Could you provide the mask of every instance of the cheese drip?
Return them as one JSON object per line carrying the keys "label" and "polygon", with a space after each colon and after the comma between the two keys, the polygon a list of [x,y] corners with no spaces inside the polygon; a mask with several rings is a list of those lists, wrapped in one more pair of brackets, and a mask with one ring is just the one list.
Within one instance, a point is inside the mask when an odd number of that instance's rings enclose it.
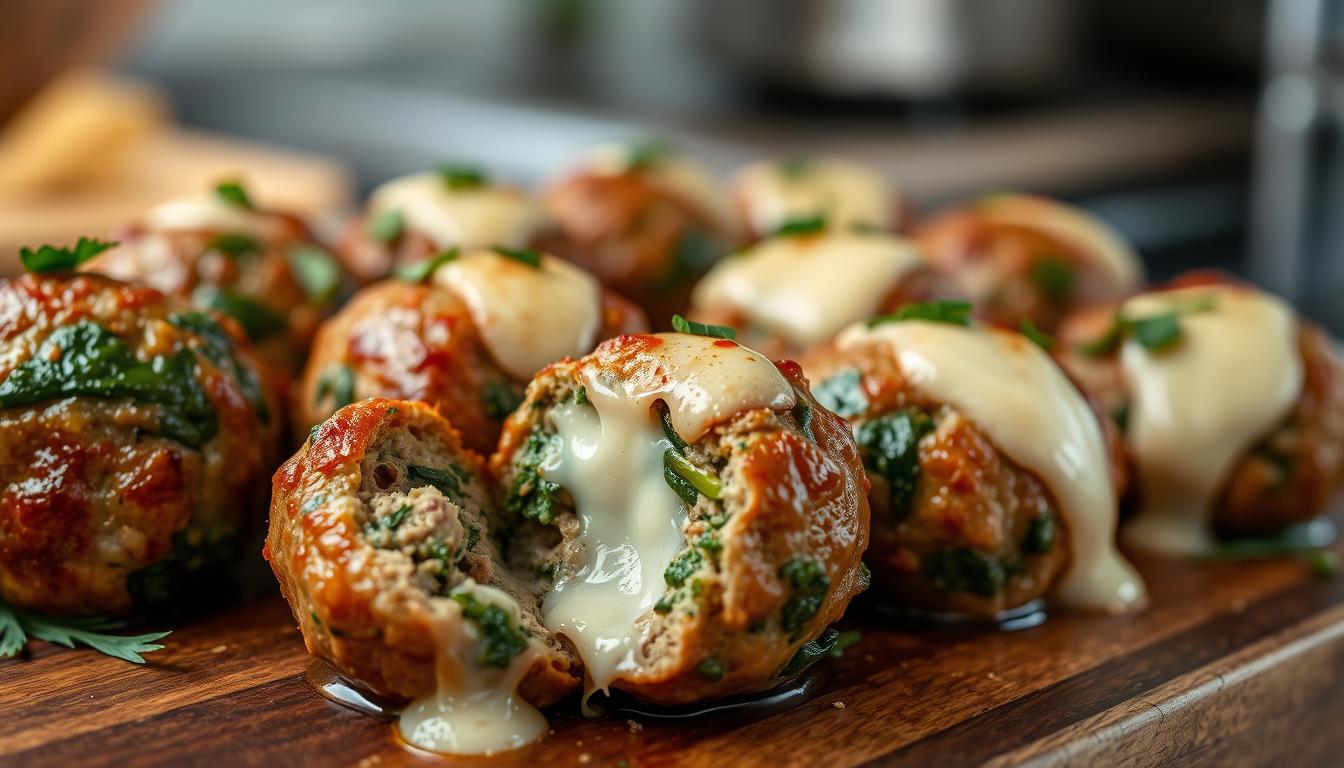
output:
{"label": "cheese drip", "polygon": [[810,159],[799,162],[796,168],[778,161],[762,161],[751,164],[738,171],[733,180],[735,198],[748,227],[758,234],[769,234],[788,221],[820,214],[824,216],[828,227],[838,229],[866,226],[887,230],[895,226],[896,200],[889,188],[878,175],[856,164],[836,159]]}
{"label": "cheese drip", "polygon": [[154,231],[201,231],[245,235],[261,240],[267,240],[284,235],[284,224],[274,216],[238,205],[217,195],[212,194],[198,198],[169,201],[150,209],[145,218],[146,227]]}
{"label": "cheese drip", "polygon": [[371,218],[393,211],[399,211],[407,228],[428,236],[439,249],[498,245],[525,247],[541,220],[540,208],[519,190],[493,185],[453,189],[436,172],[425,172],[391,180],[378,188],[370,196],[369,211]]}
{"label": "cheese drip", "polygon": [[1006,194],[987,197],[979,202],[975,210],[987,223],[1014,226],[1039,230],[1065,243],[1070,243],[1093,258],[1106,274],[1110,287],[1120,296],[1140,286],[1144,274],[1141,260],[1121,235],[1104,221],[1082,210],[1051,200],[1031,196]]}
{"label": "cheese drip", "polygon": [[[399,730],[410,745],[435,752],[460,755],[486,755],[520,747],[539,738],[547,732],[548,725],[543,715],[532,705],[518,696],[517,688],[539,654],[536,638],[529,641],[528,648],[514,657],[506,669],[480,664],[480,632],[475,623],[463,616],[459,605],[454,601],[446,614],[438,616],[434,625],[436,689],[432,694],[413,701],[400,715]],[[518,606],[512,598],[501,590],[469,580],[457,590],[466,590],[482,602],[503,607],[516,627],[521,625]]]}
{"label": "cheese drip", "polygon": [[589,404],[569,403],[555,408],[550,415],[561,445],[540,466],[542,476],[570,491],[581,524],[576,549],[541,605],[545,626],[570,638],[584,661],[586,694],[607,689],[614,680],[635,675],[646,661],[643,651],[651,608],[666,591],[664,573],[674,556],[686,546],[682,531],[687,511],[664,479],[663,454],[671,446],[652,407],[657,399],[666,401],[677,434],[690,443],[702,438],[714,424],[750,408],[791,408],[796,398],[789,384],[768,359],[735,344],[722,345],[701,336],[661,334],[643,339],[657,340],[618,365],[605,365],[600,351],[581,362],[578,374]]}
{"label": "cheese drip", "polygon": [[1132,397],[1126,439],[1135,461],[1142,500],[1139,515],[1125,527],[1125,540],[1139,547],[1169,554],[1196,554],[1208,551],[1216,542],[1209,522],[1213,504],[1237,461],[1290,413],[1302,389],[1304,376],[1296,342],[1296,321],[1292,309],[1275,297],[1242,287],[1214,286],[1159,292],[1130,299],[1121,309],[1126,318],[1142,318],[1212,299],[1212,308],[1179,315],[1181,336],[1173,348],[1151,352],[1132,339],[1125,342],[1120,353],[1121,370]]}
{"label": "cheese drip", "polygon": [[566,356],[578,356],[592,350],[602,322],[602,296],[600,284],[591,275],[565,261],[544,254],[536,267],[490,250],[470,251],[436,269],[433,282],[454,293],[466,304],[491,356],[514,378],[528,381],[538,370]]}
{"label": "cheese drip", "polygon": [[1054,589],[1055,597],[1066,606],[1117,613],[1140,608],[1145,599],[1144,581],[1116,549],[1117,503],[1101,428],[1088,404],[1045,352],[1021,335],[999,331],[919,321],[885,323],[871,329],[861,325],[850,327],[838,340],[842,349],[876,342],[889,344],[910,382],[928,397],[957,409],[977,424],[1008,458],[1037,475],[1051,491],[1066,524],[1072,555],[1071,567]]}
{"label": "cheese drip", "polygon": [[766,240],[742,254],[721,260],[694,289],[693,302],[698,308],[728,307],[744,314],[752,326],[759,326],[802,349],[831,338],[846,326],[877,313],[885,296],[906,276],[923,265],[921,257],[909,242],[895,237],[837,232],[814,237],[783,237]]}

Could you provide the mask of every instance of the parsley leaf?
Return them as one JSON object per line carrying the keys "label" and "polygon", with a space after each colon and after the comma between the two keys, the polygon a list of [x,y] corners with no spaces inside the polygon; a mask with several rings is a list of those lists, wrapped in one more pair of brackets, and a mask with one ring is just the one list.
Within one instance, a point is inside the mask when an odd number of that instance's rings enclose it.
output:
{"label": "parsley leaf", "polygon": [[786,237],[810,235],[824,231],[826,227],[826,217],[822,214],[790,219],[783,223],[772,233],[771,237]]}
{"label": "parsley leaf", "polygon": [[487,180],[485,174],[478,168],[460,166],[442,165],[435,169],[445,187],[454,191],[474,189],[486,186]]}
{"label": "parsley leaf", "polygon": [[399,210],[389,209],[369,219],[365,227],[366,234],[376,241],[388,246],[400,238],[405,226],[403,214]]}
{"label": "parsley leaf", "polygon": [[232,205],[248,210],[256,209],[245,189],[239,181],[231,180],[218,183],[215,188],[216,195]]}
{"label": "parsley leaf", "polygon": [[334,298],[341,285],[341,272],[331,255],[321,248],[309,245],[300,245],[289,249],[286,255],[289,267],[310,301],[319,304],[326,304]]}
{"label": "parsley leaf", "polygon": [[542,261],[542,254],[538,251],[530,249],[516,249],[497,245],[493,249],[496,253],[524,264],[533,268],[540,268]]}
{"label": "parsley leaf", "polygon": [[737,330],[727,326],[707,324],[689,320],[678,313],[671,318],[672,327],[678,332],[731,340],[736,339]]}
{"label": "parsley leaf", "polygon": [[1132,321],[1132,330],[1134,339],[1146,349],[1153,351],[1158,351],[1169,348],[1178,342],[1182,333],[1177,313],[1173,312],[1164,313]]}
{"label": "parsley leaf", "polygon": [[107,634],[108,630],[123,628],[124,622],[94,617],[50,617],[21,610],[0,602],[0,657],[9,657],[18,653],[30,637],[72,648],[79,643],[107,655],[134,663],[144,664],[141,654],[163,649],[163,645],[156,642],[171,633],[167,631],[128,636]]}
{"label": "parsley leaf", "polygon": [[115,246],[117,242],[106,242],[91,238],[80,237],[73,249],[42,245],[35,251],[26,247],[20,249],[20,259],[26,271],[39,274],[70,270]]}
{"label": "parsley leaf", "polygon": [[1055,344],[1055,339],[1051,336],[1043,331],[1029,318],[1023,317],[1019,325],[1019,329],[1021,333],[1044,350],[1050,352],[1053,348]]}
{"label": "parsley leaf", "polygon": [[887,323],[913,320],[943,323],[965,326],[969,326],[972,306],[968,301],[931,301],[929,302],[914,302],[903,305],[895,313],[879,316],[869,321],[867,325],[871,328]]}
{"label": "parsley leaf", "polygon": [[396,267],[393,271],[393,275],[398,278],[413,283],[421,283],[429,279],[440,266],[456,259],[459,254],[459,249],[454,247],[421,261]]}
{"label": "parsley leaf", "polygon": [[627,151],[626,164],[628,171],[633,172],[646,171],[664,162],[673,152],[671,146],[663,141],[646,141],[630,144]]}

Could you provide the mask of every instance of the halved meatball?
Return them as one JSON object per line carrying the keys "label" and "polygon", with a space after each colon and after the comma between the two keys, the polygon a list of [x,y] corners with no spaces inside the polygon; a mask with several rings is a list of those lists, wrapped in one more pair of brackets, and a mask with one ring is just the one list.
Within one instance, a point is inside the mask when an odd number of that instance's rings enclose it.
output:
{"label": "halved meatball", "polygon": [[[1226,338],[1228,347],[1221,369],[1201,372],[1213,388],[1226,389],[1230,382],[1246,380],[1251,370],[1263,370],[1269,365],[1257,357],[1258,343],[1243,325],[1219,321],[1220,305],[1241,294],[1279,307],[1286,320],[1282,340],[1268,339],[1264,345],[1286,352],[1300,382],[1260,433],[1241,436],[1242,441],[1208,499],[1207,522],[1220,537],[1269,535],[1321,515],[1344,481],[1344,365],[1328,335],[1246,284],[1219,273],[1193,271],[1140,295],[1136,300],[1174,301],[1171,311],[1144,325],[1148,330],[1143,339],[1136,337],[1141,317],[1126,317],[1126,304],[1113,303],[1074,312],[1059,330],[1058,356],[1063,366],[1103,405],[1126,436],[1127,454],[1135,481],[1128,502],[1140,512],[1155,502],[1143,488],[1143,448],[1134,444],[1133,426],[1138,412],[1134,387],[1143,379],[1126,374],[1121,353],[1128,342],[1133,358],[1171,359],[1181,354],[1188,335],[1212,333]],[[1223,412],[1221,422],[1232,423],[1239,414]],[[1163,328],[1175,329],[1158,338],[1147,334]],[[1254,323],[1253,332],[1264,331],[1266,323]],[[1269,403],[1269,396],[1256,399],[1259,404]],[[1209,399],[1218,393],[1210,388]]]}
{"label": "halved meatball", "polygon": [[1142,263],[1129,244],[1103,221],[1081,210],[1051,199],[1004,193],[943,212],[915,228],[912,237],[933,265],[954,278],[974,302],[978,316],[985,322],[1014,329],[1027,319],[1043,330],[1052,331],[1067,312],[1084,305],[1117,299],[1137,290],[1143,279]]}
{"label": "halved meatball", "polygon": [[599,153],[591,162],[550,186],[543,198],[552,228],[541,236],[538,243],[547,250],[576,263],[599,277],[605,285],[639,304],[656,325],[666,329],[673,313],[684,310],[693,283],[723,254],[731,248],[733,239],[712,182],[704,171],[668,151],[647,147],[614,147]]}
{"label": "halved meatball", "polygon": [[279,414],[276,401],[261,384],[261,367],[235,322],[198,310],[149,288],[129,285],[95,275],[28,275],[0,281],[0,597],[11,605],[48,613],[122,615],[138,608],[172,608],[178,598],[201,599],[196,589],[236,561],[240,539],[260,526],[266,481],[277,460]]}
{"label": "halved meatball", "polygon": [[391,180],[372,192],[364,213],[352,220],[346,229],[338,250],[343,264],[362,283],[387,277],[396,267],[414,264],[450,248],[478,248],[498,245],[514,248],[528,247],[541,224],[541,205],[520,189],[492,182],[482,171],[464,167],[444,167]]}
{"label": "halved meatball", "polygon": [[199,306],[231,316],[245,331],[266,362],[288,378],[300,370],[314,332],[342,288],[343,273],[299,217],[282,211],[257,208],[238,185],[225,184],[209,197],[171,201],[149,211],[142,219],[113,233],[118,246],[85,263],[80,269],[128,282],[144,284]]}
{"label": "halved meatball", "polygon": [[[526,651],[532,654],[518,692],[537,707],[555,702],[579,683],[570,651],[550,637],[538,620],[537,597],[501,566],[481,458],[463,447],[455,429],[428,404],[375,398],[344,407],[316,429],[307,443],[274,477],[270,527],[265,553],[304,636],[309,652],[330,661],[340,672],[381,695],[407,700],[433,694],[444,665],[463,658],[482,667],[504,668]],[[474,626],[471,634],[454,630],[468,621]],[[470,648],[444,647],[448,641],[471,644]],[[485,599],[477,585],[492,587]]]}
{"label": "halved meatball", "polygon": [[[583,354],[602,339],[647,327],[642,313],[630,303],[599,288],[591,278],[548,255],[535,254],[536,264],[524,263],[496,251],[470,251],[423,272],[423,282],[394,278],[366,287],[320,328],[296,398],[294,423],[301,433],[344,405],[368,397],[392,397],[428,402],[450,417],[468,447],[485,455],[493,450],[505,417],[521,402],[524,385],[535,370],[567,354]],[[464,264],[485,265],[490,271],[484,278],[500,292],[488,295],[452,278],[451,272]],[[568,301],[590,301],[591,318],[557,313]],[[558,337],[556,345],[541,345],[540,340]],[[553,359],[544,354],[545,349],[560,349]]]}
{"label": "halved meatball", "polygon": [[[490,466],[501,488],[508,563],[516,573],[531,574],[548,626],[574,643],[587,666],[588,689],[617,688],[652,702],[672,705],[771,686],[800,648],[841,616],[850,599],[867,586],[868,575],[860,560],[868,538],[866,490],[854,443],[844,422],[817,405],[795,363],[774,364],[731,341],[678,334],[619,336],[580,361],[556,363],[530,384],[526,403],[511,416]],[[619,648],[593,639],[598,635],[631,643],[622,662]]]}

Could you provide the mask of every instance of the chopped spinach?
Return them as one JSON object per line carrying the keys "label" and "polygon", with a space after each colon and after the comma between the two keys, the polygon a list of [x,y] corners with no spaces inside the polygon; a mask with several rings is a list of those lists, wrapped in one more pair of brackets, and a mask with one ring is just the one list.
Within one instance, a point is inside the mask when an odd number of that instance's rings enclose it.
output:
{"label": "chopped spinach", "polygon": [[822,405],[840,416],[849,417],[859,415],[866,410],[868,403],[862,388],[862,373],[856,369],[845,369],[825,379],[814,389],[813,394]]}
{"label": "chopped spinach", "polygon": [[1002,591],[1008,574],[1002,562],[994,556],[969,548],[952,548],[932,552],[923,557],[921,567],[922,575],[939,589],[948,592],[964,592],[991,598]]}
{"label": "chopped spinach", "polygon": [[804,643],[779,673],[777,677],[790,677],[798,674],[826,656],[831,655],[836,648],[842,635],[838,630],[828,628],[819,636],[815,639]]}
{"label": "chopped spinach", "polygon": [[545,524],[549,524],[555,521],[557,499],[562,489],[558,484],[541,477],[540,466],[557,446],[558,438],[537,430],[530,435],[518,460],[518,465],[509,494],[505,500],[505,508],[507,512]]}
{"label": "chopped spinach", "polygon": [[830,586],[830,580],[822,563],[816,560],[796,558],[787,562],[780,568],[779,576],[792,584],[793,594],[785,604],[781,613],[781,625],[784,630],[795,636],[803,630],[808,622],[815,616]]}
{"label": "chopped spinach", "polygon": [[702,556],[698,550],[689,547],[674,557],[669,564],[664,574],[665,582],[669,587],[682,587],[694,573],[698,571],[704,561]]}
{"label": "chopped spinach", "polygon": [[883,478],[889,485],[890,512],[898,519],[905,515],[914,496],[920,475],[918,444],[921,439],[933,430],[933,421],[928,415],[914,408],[908,408],[889,413],[859,424],[856,430],[856,438],[865,467],[871,472]]}
{"label": "chopped spinach", "polygon": [[101,325],[87,321],[57,328],[40,346],[35,355],[14,369],[0,385],[0,407],[16,407],[73,396],[104,398],[128,397],[139,402],[159,406],[160,433],[188,446],[198,448],[216,435],[218,428],[217,414],[196,376],[196,357],[190,349],[184,348],[169,356],[156,356],[147,361],[138,360],[128,345]]}
{"label": "chopped spinach", "polygon": [[451,593],[451,599],[461,605],[463,616],[477,625],[481,647],[477,660],[480,665],[503,669],[508,668],[514,657],[526,650],[528,643],[528,634],[526,630],[515,625],[505,607],[482,601],[469,591],[460,590]]}
{"label": "chopped spinach", "polygon": [[523,395],[516,386],[508,382],[494,382],[485,385],[482,395],[483,405],[487,416],[493,420],[502,420],[508,417],[523,401]]}
{"label": "chopped spinach", "polygon": [[299,245],[290,248],[286,253],[287,262],[297,281],[303,289],[309,301],[319,305],[325,305],[335,297],[341,286],[341,270],[330,254],[321,248],[310,245]]}
{"label": "chopped spinach", "polygon": [[1021,548],[1024,553],[1034,555],[1048,554],[1053,548],[1056,538],[1056,528],[1053,513],[1047,512],[1029,522],[1027,530],[1021,542]]}
{"label": "chopped spinach", "polygon": [[[470,471],[451,463],[448,470],[443,470],[427,466],[412,464],[407,464],[407,480],[412,483],[420,481],[434,487],[445,496],[457,501],[463,500],[462,482],[469,483],[472,477]],[[415,484],[411,487],[421,487]]]}
{"label": "chopped spinach", "polygon": [[263,422],[269,422],[270,415],[259,377],[239,360],[234,339],[219,324],[215,318],[204,312],[173,313],[168,318],[169,323],[175,327],[196,334],[201,343],[200,351],[219,368],[232,373],[244,398],[252,405]]}
{"label": "chopped spinach", "polygon": [[696,668],[698,673],[705,679],[712,682],[716,682],[724,678],[727,672],[725,665],[715,656],[708,656],[699,663]]}
{"label": "chopped spinach", "polygon": [[285,331],[287,327],[287,322],[284,316],[253,298],[221,288],[202,285],[193,294],[193,302],[199,306],[214,310],[231,317],[239,323],[252,341],[260,341]]}

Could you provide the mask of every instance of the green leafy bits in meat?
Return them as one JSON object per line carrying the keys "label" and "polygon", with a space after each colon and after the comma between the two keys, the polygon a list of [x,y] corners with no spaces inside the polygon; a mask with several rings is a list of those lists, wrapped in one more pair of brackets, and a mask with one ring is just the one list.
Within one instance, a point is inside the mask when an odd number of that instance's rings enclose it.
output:
{"label": "green leafy bits in meat", "polygon": [[704,561],[698,549],[687,549],[675,556],[669,564],[664,575],[666,584],[671,587],[682,587],[692,575],[698,571]]}
{"label": "green leafy bits in meat", "polygon": [[994,556],[968,548],[954,548],[937,551],[924,556],[921,566],[923,576],[940,589],[947,592],[964,592],[991,598],[1002,591],[1008,574],[1002,562]]}
{"label": "green leafy bits in meat", "polygon": [[557,498],[562,489],[558,484],[540,477],[540,465],[555,447],[557,438],[535,430],[530,436],[519,459],[517,468],[509,494],[505,501],[506,512],[549,525],[555,520]]}
{"label": "green leafy bits in meat", "polygon": [[479,634],[480,651],[477,660],[480,665],[503,669],[509,666],[514,657],[526,650],[528,643],[528,632],[515,625],[506,609],[500,606],[482,601],[469,591],[462,590],[453,593],[450,598],[462,606],[462,616],[476,624]]}
{"label": "green leafy bits in meat", "polygon": [[830,580],[821,562],[815,560],[796,558],[785,563],[780,569],[779,574],[781,578],[791,583],[794,592],[782,609],[781,618],[781,626],[787,632],[796,636],[816,614],[830,586]]}
{"label": "green leafy bits in meat", "polygon": [[885,480],[889,487],[891,511],[898,518],[904,516],[914,495],[920,474],[918,459],[918,442],[933,429],[933,421],[927,414],[915,409],[902,409],[859,424],[856,430],[856,440],[859,445],[865,467]]}
{"label": "green leafy bits in meat", "polygon": [[822,381],[813,391],[814,396],[824,407],[841,416],[850,417],[859,415],[867,409],[868,403],[861,385],[862,379],[861,373],[856,369],[846,369]]}
{"label": "green leafy bits in meat", "polygon": [[42,344],[34,356],[14,369],[0,385],[0,407],[17,407],[73,396],[108,398],[128,397],[138,402],[159,406],[160,433],[191,447],[199,447],[214,437],[218,429],[217,416],[196,375],[196,357],[190,349],[182,349],[170,356],[156,356],[146,361],[137,359],[127,344],[102,326],[87,320],[55,330]]}
{"label": "green leafy bits in meat", "polygon": [[696,668],[698,673],[706,680],[714,682],[721,680],[726,675],[727,670],[723,663],[714,656],[708,656],[699,663]]}
{"label": "green leafy bits in meat", "polygon": [[502,420],[509,416],[523,401],[523,396],[514,385],[505,382],[489,383],[484,388],[482,398],[485,411],[488,417],[494,420]]}
{"label": "green leafy bits in meat", "polygon": [[319,379],[315,394],[315,402],[319,405],[330,396],[332,408],[339,409],[354,402],[355,372],[349,365],[342,363],[334,363],[326,368]]}
{"label": "green leafy bits in meat", "polygon": [[1053,549],[1057,534],[1054,517],[1049,512],[1032,520],[1029,525],[1021,543],[1021,549],[1025,554],[1036,555],[1047,554]]}

